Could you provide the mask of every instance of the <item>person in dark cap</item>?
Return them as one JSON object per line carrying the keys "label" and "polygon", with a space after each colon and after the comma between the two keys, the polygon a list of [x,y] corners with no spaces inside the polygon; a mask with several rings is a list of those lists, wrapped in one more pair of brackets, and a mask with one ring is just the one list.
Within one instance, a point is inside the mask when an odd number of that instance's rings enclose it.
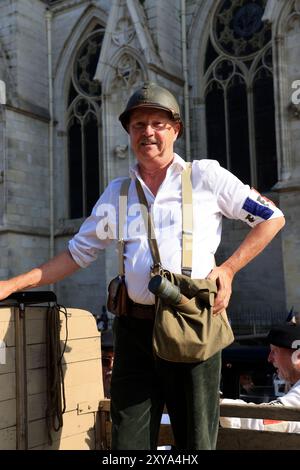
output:
{"label": "person in dark cap", "polygon": [[[270,346],[270,352],[267,360],[272,363],[276,370],[278,377],[286,382],[291,387],[287,393],[268,403],[270,405],[289,406],[300,407],[300,326],[293,323],[289,323],[276,326],[270,330],[267,338],[267,342]],[[221,417],[220,422],[221,426],[224,427],[262,430],[272,430],[276,431],[300,433],[300,422],[292,421],[279,421],[258,419]],[[227,404],[249,404],[240,400],[233,400],[224,398],[221,402]],[[253,406],[253,402],[248,405]]]}
{"label": "person in dark cap", "polygon": [[[166,361],[154,355],[152,342],[155,317],[155,297],[148,287],[154,262],[147,232],[141,216],[140,198],[147,200],[143,204],[153,218],[157,246],[163,268],[173,273],[189,275],[193,279],[209,280],[218,287],[214,305],[214,315],[220,315],[228,305],[234,276],[266,247],[284,225],[284,215],[275,205],[219,165],[218,161],[206,159],[194,160],[191,166],[174,151],[175,142],[183,133],[183,123],[177,98],[167,88],[152,82],[145,82],[133,93],[119,119],[129,138],[137,163],[130,171],[130,178],[118,177],[109,183],[90,215],[70,242],[66,251],[38,268],[9,280],[0,282],[0,300],[16,290],[53,283],[71,274],[81,267],[86,267],[97,258],[98,253],[118,238],[119,214],[125,213],[127,219],[121,226],[124,232],[120,245],[124,247],[124,256],[120,256],[120,266],[130,299],[124,315],[114,318],[114,361],[111,385],[112,449],[122,450],[156,449],[162,412],[166,402],[170,417],[177,449],[215,449],[219,422],[219,390],[221,363],[221,350],[204,361],[186,362]],[[239,247],[220,266],[216,266],[214,256],[221,239],[223,216],[245,222],[252,228]],[[183,202],[182,178],[187,184],[194,203],[188,205]],[[127,194],[127,211],[119,210],[122,206],[121,192]],[[185,229],[183,219],[189,222],[190,229]]]}

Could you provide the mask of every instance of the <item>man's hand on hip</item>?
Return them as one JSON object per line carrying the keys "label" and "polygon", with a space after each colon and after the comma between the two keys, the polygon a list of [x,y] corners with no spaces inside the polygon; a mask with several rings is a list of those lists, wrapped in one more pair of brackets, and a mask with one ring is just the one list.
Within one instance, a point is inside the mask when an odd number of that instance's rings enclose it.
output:
{"label": "man's hand on hip", "polygon": [[232,269],[229,266],[224,265],[216,267],[211,271],[207,277],[207,279],[215,280],[217,284],[218,291],[215,300],[213,311],[214,314],[220,314],[228,306],[232,291],[232,284],[234,273]]}

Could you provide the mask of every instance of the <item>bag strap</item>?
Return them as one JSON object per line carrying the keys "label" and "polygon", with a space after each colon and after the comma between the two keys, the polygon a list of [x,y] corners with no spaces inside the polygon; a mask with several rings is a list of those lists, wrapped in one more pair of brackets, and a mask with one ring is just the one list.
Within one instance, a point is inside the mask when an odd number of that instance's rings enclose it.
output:
{"label": "bag strap", "polygon": [[119,275],[123,277],[125,273],[124,258],[124,244],[125,246],[124,237],[124,224],[126,219],[127,211],[127,203],[129,187],[131,182],[131,178],[127,178],[122,182],[119,197],[119,207],[118,230],[118,249],[119,271]]}
{"label": "bag strap", "polygon": [[161,264],[160,256],[157,241],[155,236],[155,232],[154,225],[150,209],[147,201],[140,181],[136,177],[136,187],[139,200],[140,204],[145,207],[146,210],[142,210],[142,214],[144,221],[145,227],[148,228],[148,241],[153,261],[154,265],[153,267],[155,272],[155,268],[160,268]]}
{"label": "bag strap", "polygon": [[182,182],[182,268],[181,266],[182,273],[190,277],[191,277],[192,267],[193,234],[193,211],[192,188],[192,183],[191,179],[192,169],[192,163],[189,163],[186,168],[181,174]]}
{"label": "bag strap", "polygon": [[[192,194],[192,186],[191,177],[192,165],[190,162],[182,172],[181,176],[182,180],[182,269],[181,267],[182,273],[190,277],[192,270],[192,259],[193,237],[193,217]],[[151,213],[140,181],[136,178],[136,187],[140,204],[146,208],[148,213],[142,209],[142,214],[146,228],[148,226],[148,241],[154,265],[154,269],[161,266],[159,251],[157,241],[155,235],[154,225]]]}

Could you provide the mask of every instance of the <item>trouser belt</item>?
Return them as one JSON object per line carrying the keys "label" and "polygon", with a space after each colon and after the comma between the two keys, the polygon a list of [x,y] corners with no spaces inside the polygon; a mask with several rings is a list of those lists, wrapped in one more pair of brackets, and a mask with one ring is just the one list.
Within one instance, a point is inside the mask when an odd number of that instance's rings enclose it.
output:
{"label": "trouser belt", "polygon": [[130,300],[129,303],[129,310],[128,315],[139,319],[150,320],[154,320],[155,316],[155,306],[153,305],[149,305],[139,304],[134,302]]}

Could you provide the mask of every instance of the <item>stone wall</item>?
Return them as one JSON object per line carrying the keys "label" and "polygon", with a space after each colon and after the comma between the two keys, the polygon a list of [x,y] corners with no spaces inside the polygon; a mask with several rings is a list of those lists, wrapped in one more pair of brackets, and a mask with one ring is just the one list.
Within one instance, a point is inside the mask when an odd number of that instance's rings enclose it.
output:
{"label": "stone wall", "polygon": [[280,204],[286,216],[286,225],[282,234],[283,246],[283,263],[286,291],[286,301],[289,308],[294,307],[295,312],[300,311],[300,290],[298,280],[300,276],[300,244],[299,240],[300,226],[300,195],[300,105],[293,103],[292,96],[295,90],[293,86],[294,81],[300,80],[299,46],[300,26],[300,7],[299,2],[291,1],[287,3],[282,2],[283,6],[279,24],[282,37],[280,43],[282,50],[280,68],[282,72],[281,80],[282,88],[282,99],[281,120],[284,133],[284,146],[282,166],[284,170],[284,177],[278,186],[280,191]]}
{"label": "stone wall", "polygon": [[10,225],[15,225],[26,228],[37,229],[41,228],[48,229],[49,221],[49,192],[48,188],[49,182],[48,151],[48,127],[46,123],[34,118],[30,118],[16,111],[8,110],[6,117],[7,161],[6,175],[5,175],[7,191],[6,223]]}
{"label": "stone wall", "polygon": [[12,276],[46,260],[49,255],[48,239],[49,229],[49,198],[48,185],[49,181],[48,158],[48,95],[46,38],[44,14],[46,5],[38,0],[4,1],[0,4],[0,37],[2,50],[5,55],[5,78],[7,91],[7,109],[2,113],[1,134],[3,152],[1,152],[1,168],[3,172],[1,180],[1,204],[3,204],[3,212],[1,230],[1,244],[6,248],[1,250],[0,271],[8,276]]}

